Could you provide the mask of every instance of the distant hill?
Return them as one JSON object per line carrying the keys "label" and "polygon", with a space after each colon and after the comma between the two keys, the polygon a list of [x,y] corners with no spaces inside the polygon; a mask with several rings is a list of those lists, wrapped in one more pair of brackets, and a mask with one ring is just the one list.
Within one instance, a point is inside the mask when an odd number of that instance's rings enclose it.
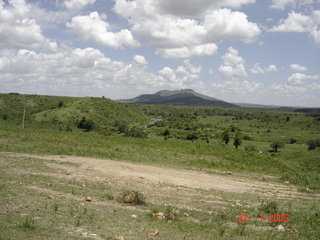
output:
{"label": "distant hill", "polygon": [[163,90],[158,92],[154,94],[144,94],[132,99],[122,99],[116,101],[123,103],[131,103],[152,104],[175,105],[200,106],[204,106],[227,107],[238,107],[237,105],[226,102],[218,99],[203,95],[194,91],[190,89],[185,89],[181,90]]}
{"label": "distant hill", "polygon": [[138,124],[147,123],[149,119],[142,111],[127,105],[105,98],[83,97],[84,98],[76,97],[48,96],[40,95],[29,95],[13,93],[9,94],[0,94],[0,121],[5,120],[19,124],[22,119],[24,105],[26,105],[26,125],[32,123],[55,124],[53,125],[67,124],[71,126],[74,126],[84,117],[93,121],[100,127],[112,126],[117,121],[123,121],[129,124]]}

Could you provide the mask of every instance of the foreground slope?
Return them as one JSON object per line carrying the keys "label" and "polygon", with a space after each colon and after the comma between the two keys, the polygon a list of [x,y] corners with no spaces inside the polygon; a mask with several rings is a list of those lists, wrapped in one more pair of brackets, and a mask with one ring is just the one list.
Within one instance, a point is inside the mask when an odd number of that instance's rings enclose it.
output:
{"label": "foreground slope", "polygon": [[21,123],[24,107],[25,106],[26,111],[25,122],[56,124],[67,124],[72,126],[75,125],[83,118],[89,119],[93,121],[101,127],[113,125],[117,121],[123,121],[132,124],[138,124],[147,122],[148,118],[144,113],[127,105],[116,102],[107,98],[103,98],[83,97],[85,98],[75,97],[47,96],[37,95],[10,94],[0,94],[0,111],[3,119],[6,119],[11,122]]}

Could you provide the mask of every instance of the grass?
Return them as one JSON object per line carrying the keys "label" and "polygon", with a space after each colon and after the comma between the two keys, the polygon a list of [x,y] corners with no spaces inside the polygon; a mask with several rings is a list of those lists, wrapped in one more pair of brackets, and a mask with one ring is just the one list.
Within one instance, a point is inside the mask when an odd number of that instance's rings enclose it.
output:
{"label": "grass", "polygon": [[[45,160],[22,157],[11,157],[2,153],[0,157],[1,184],[0,189],[1,211],[0,226],[0,239],[84,239],[97,236],[103,239],[114,239],[121,235],[128,239],[145,239],[150,229],[159,229],[159,239],[271,239],[316,239],[320,232],[319,225],[319,202],[311,199],[278,199],[267,202],[255,195],[235,194],[225,192],[204,190],[193,190],[199,192],[189,199],[185,198],[185,204],[179,204],[177,200],[184,195],[165,197],[161,200],[158,199],[159,195],[147,194],[145,204],[133,206],[118,202],[117,196],[124,194],[122,188],[103,181],[88,179],[87,180],[70,178],[65,172],[61,172],[59,165],[74,168],[78,166],[63,162],[53,162],[57,167],[48,166]],[[268,212],[289,213],[290,223],[281,223],[286,229],[297,229],[299,232],[288,231],[282,232],[275,229],[280,223],[259,222],[259,214],[263,214],[266,221]],[[221,198],[221,206],[219,207],[214,204],[209,204],[204,200],[209,196]],[[240,213],[249,213],[249,223],[238,223],[237,218]],[[152,215],[157,212],[164,212],[165,219],[159,219]],[[92,202],[85,202],[87,195],[93,198]],[[138,191],[129,189],[130,193]],[[48,198],[49,193],[54,198]]]}
{"label": "grass", "polygon": [[[194,190],[191,196],[174,191],[167,195],[160,195],[131,186],[112,183],[108,180],[72,178],[66,169],[79,169],[79,165],[62,160],[51,162],[56,168],[41,160],[30,157],[15,158],[4,153],[0,153],[0,239],[81,239],[94,238],[95,234],[102,239],[114,239],[122,234],[127,239],[146,239],[150,229],[159,229],[158,239],[316,239],[320,235],[319,222],[320,212],[316,194],[320,192],[320,173],[319,150],[308,151],[307,141],[320,138],[320,128],[319,119],[311,116],[290,111],[278,110],[227,109],[217,108],[129,105],[118,104],[107,99],[54,97],[30,95],[0,95],[0,152],[9,152],[49,155],[69,155],[93,157],[200,171],[211,174],[236,174],[261,180],[265,175],[268,182],[288,182],[299,189],[305,197],[291,197],[287,199],[268,197],[264,198],[255,194],[237,194],[218,191]],[[161,118],[163,121],[145,129],[148,138],[126,137],[115,130],[114,121],[124,121],[131,127],[139,127],[145,125],[150,117]],[[281,223],[287,229],[283,232],[275,229],[280,223],[262,222],[258,221],[261,213],[266,221],[269,214],[289,214],[290,223]],[[236,132],[230,132],[231,140],[227,146],[220,141],[220,133],[233,128],[241,131],[240,137],[246,136],[238,150],[232,144]],[[92,132],[84,132],[76,128],[76,121],[84,116],[97,122],[99,127]],[[275,140],[286,142],[285,147],[278,152],[271,152],[270,143]],[[24,129],[21,129],[21,107],[25,102],[28,110]],[[240,223],[236,220],[239,214],[249,214],[249,223]],[[60,124],[71,126],[72,132],[59,131]],[[188,134],[198,136],[197,140],[189,141],[185,139]],[[152,215],[161,211],[165,217],[161,220]],[[123,200],[129,196],[137,200],[130,203]],[[166,138],[162,135],[167,129],[170,133]],[[89,197],[93,198],[92,203],[84,200]],[[295,139],[297,143],[289,144],[290,139]],[[63,106],[58,106],[62,100]]]}

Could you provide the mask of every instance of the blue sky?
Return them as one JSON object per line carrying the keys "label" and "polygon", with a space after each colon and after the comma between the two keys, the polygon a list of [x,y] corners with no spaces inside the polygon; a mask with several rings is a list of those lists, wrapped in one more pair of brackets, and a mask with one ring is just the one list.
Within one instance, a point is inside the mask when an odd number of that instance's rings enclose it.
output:
{"label": "blue sky", "polygon": [[190,88],[200,93],[230,102],[239,102],[294,106],[320,107],[320,0],[147,0],[4,0],[0,0],[0,93],[16,92],[30,94],[78,96],[104,96],[112,99],[129,98],[146,93],[154,93],[165,88],[170,90]]}

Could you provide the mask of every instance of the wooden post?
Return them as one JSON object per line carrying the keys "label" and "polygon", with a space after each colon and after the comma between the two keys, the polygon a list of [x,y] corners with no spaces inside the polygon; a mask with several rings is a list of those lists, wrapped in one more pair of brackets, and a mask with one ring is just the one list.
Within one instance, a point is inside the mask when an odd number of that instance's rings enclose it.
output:
{"label": "wooden post", "polygon": [[22,124],[22,128],[24,128],[25,117],[26,105],[25,103],[24,105],[23,115]]}

